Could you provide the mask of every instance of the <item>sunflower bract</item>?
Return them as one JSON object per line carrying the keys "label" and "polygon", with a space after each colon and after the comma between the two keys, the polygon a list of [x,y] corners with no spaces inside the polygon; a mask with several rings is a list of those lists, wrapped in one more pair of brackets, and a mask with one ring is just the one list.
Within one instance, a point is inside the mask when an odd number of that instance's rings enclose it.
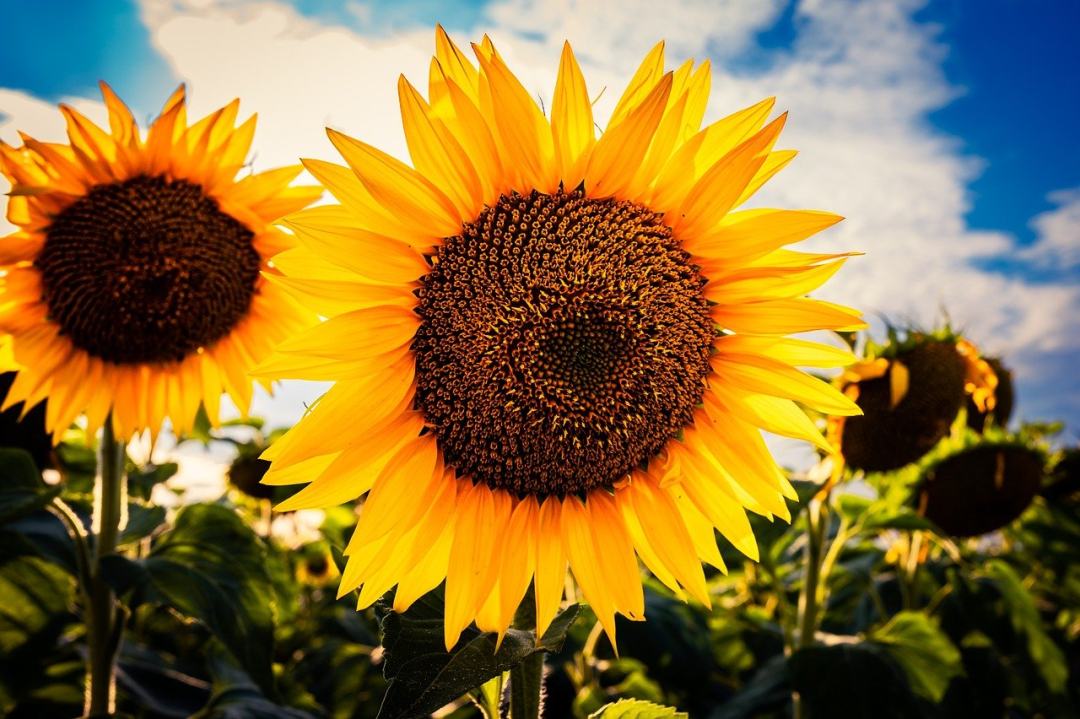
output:
{"label": "sunflower bract", "polygon": [[841,220],[825,212],[738,208],[795,154],[774,148],[786,116],[770,121],[771,99],[701,127],[710,81],[708,63],[665,70],[662,43],[648,55],[598,136],[586,83],[568,44],[563,51],[549,119],[485,37],[469,57],[439,28],[426,98],[403,78],[398,87],[412,167],[357,139],[329,132],[347,167],[310,159],[304,164],[341,204],[298,212],[285,220],[300,246],[274,259],[284,275],[273,281],[328,319],[286,341],[258,371],[260,376],[329,380],[335,384],[298,424],[267,451],[269,484],[308,484],[280,508],[320,507],[367,495],[347,556],[339,592],[358,591],[364,607],[395,586],[398,611],[444,581],[446,593],[445,642],[451,648],[469,623],[503,634],[531,583],[535,590],[537,634],[546,630],[562,599],[567,567],[613,641],[615,613],[642,620],[644,604],[637,558],[679,595],[709,601],[701,562],[723,568],[714,531],[752,558],[758,555],[746,511],[787,519],[793,489],[763,443],[761,429],[829,446],[802,407],[835,414],[857,414],[857,406],[832,387],[795,368],[839,366],[853,359],[845,350],[784,337],[792,332],[862,328],[859,313],[805,296],[836,273],[846,256],[801,254],[784,248]]}

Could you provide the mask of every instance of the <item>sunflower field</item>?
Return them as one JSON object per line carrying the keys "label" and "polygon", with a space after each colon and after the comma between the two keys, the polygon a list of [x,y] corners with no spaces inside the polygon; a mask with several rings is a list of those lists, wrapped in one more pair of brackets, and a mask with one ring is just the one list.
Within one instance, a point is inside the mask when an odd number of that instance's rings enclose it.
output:
{"label": "sunflower field", "polygon": [[[858,270],[860,247],[825,254],[798,245],[845,219],[826,210],[759,207],[753,200],[796,156],[778,144],[788,119],[774,97],[712,116],[710,62],[670,65],[660,42],[632,69],[609,117],[594,117],[595,95],[569,42],[563,45],[550,105],[536,99],[489,37],[468,46],[438,27],[426,84],[399,78],[397,108],[408,146],[408,163],[348,133],[326,130],[337,156],[253,173],[248,165],[257,125],[232,102],[202,118],[191,117],[183,84],[146,124],[103,82],[104,125],[61,103],[67,141],[0,143],[9,233],[0,243],[0,717],[522,719],[1080,717],[1080,456],[1059,424],[1020,422],[1010,358],[984,355],[980,338],[953,327],[866,321],[860,309],[828,302],[828,280]],[[293,426],[275,426],[252,412],[253,398],[286,380],[324,383],[316,401],[296,408]]]}

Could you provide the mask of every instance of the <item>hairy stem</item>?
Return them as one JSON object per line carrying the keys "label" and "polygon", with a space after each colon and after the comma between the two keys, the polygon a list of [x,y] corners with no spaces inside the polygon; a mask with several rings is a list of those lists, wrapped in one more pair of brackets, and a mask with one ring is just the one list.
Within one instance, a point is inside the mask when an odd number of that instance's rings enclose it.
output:
{"label": "hairy stem", "polygon": [[124,513],[126,500],[125,453],[124,444],[116,440],[111,415],[105,421],[100,446],[99,467],[95,485],[92,532],[95,540],[86,596],[87,601],[88,661],[85,713],[91,717],[111,716],[115,711],[116,688],[115,683],[115,660],[122,628],[113,593],[103,577],[101,569],[102,559],[115,551]]}

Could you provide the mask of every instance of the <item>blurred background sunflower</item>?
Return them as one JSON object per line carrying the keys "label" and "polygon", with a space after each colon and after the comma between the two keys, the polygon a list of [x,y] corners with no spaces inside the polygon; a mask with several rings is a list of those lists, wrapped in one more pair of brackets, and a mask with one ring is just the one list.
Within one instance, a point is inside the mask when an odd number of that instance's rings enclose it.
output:
{"label": "blurred background sunflower", "polygon": [[0,170],[12,184],[6,218],[18,229],[0,240],[0,332],[8,333],[15,376],[2,407],[22,403],[28,409],[48,398],[45,427],[56,435],[84,413],[91,435],[110,412],[118,435],[124,439],[147,428],[157,434],[166,418],[180,434],[191,427],[201,405],[215,423],[223,391],[244,412],[252,399],[252,383],[246,373],[280,339],[315,320],[262,275],[274,273],[268,258],[292,245],[288,237],[270,224],[277,216],[304,207],[320,195],[319,188],[289,186],[301,168],[288,167],[236,179],[247,158],[255,127],[254,116],[237,126],[238,100],[188,126],[183,85],[171,96],[144,136],[124,103],[103,82],[101,89],[110,118],[107,132],[70,106],[60,105],[67,124],[68,144],[46,143],[23,133],[20,147],[0,142]]}

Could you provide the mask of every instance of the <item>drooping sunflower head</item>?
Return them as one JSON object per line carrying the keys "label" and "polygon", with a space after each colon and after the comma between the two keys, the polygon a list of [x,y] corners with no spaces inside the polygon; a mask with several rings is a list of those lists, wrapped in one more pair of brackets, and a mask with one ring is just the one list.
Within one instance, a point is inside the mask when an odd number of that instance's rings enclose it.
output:
{"label": "drooping sunflower head", "polygon": [[985,440],[961,443],[934,457],[922,470],[917,490],[917,508],[919,513],[932,521],[947,535],[957,537],[974,537],[998,530],[1014,521],[1028,508],[1041,489],[1046,472],[1047,457],[1040,449],[1017,439],[1001,435]]}
{"label": "drooping sunflower head", "polygon": [[321,194],[321,188],[288,186],[301,170],[298,165],[236,179],[246,159],[255,128],[254,116],[237,127],[238,100],[188,127],[183,86],[172,95],[144,137],[128,109],[105,83],[101,85],[110,120],[107,132],[70,107],[60,106],[67,122],[69,144],[44,143],[23,134],[20,148],[0,143],[0,170],[13,185],[6,215],[18,230],[0,240],[0,332],[10,332],[17,376],[4,406],[23,401],[27,408],[48,396],[47,426],[51,431],[62,430],[84,411],[92,429],[110,412],[122,437],[146,429],[157,431],[166,417],[179,432],[190,426],[201,402],[214,420],[223,391],[244,411],[250,402],[252,385],[246,374],[283,336],[310,325],[315,317],[261,275],[275,272],[268,259],[291,246],[291,238],[270,224],[279,216],[303,208]]}
{"label": "drooping sunflower head", "polygon": [[862,327],[858,313],[804,296],[837,272],[845,257],[799,253],[783,248],[839,221],[825,212],[737,208],[795,154],[773,148],[785,116],[767,123],[774,102],[767,100],[701,128],[709,87],[708,63],[665,71],[662,43],[647,56],[598,137],[584,78],[568,45],[564,48],[549,119],[487,40],[474,47],[475,64],[439,29],[426,98],[403,78],[399,85],[402,116],[413,168],[350,136],[329,132],[348,167],[310,159],[305,165],[341,203],[297,213],[286,220],[301,246],[274,259],[285,275],[275,281],[329,320],[283,343],[260,375],[335,381],[313,409],[263,456],[273,461],[264,482],[276,484],[309,483],[281,507],[319,507],[367,495],[341,582],[342,594],[360,588],[360,605],[368,605],[396,584],[395,607],[400,610],[445,580],[447,647],[474,618],[482,629],[504,632],[531,581],[535,589],[538,633],[548,626],[561,600],[567,565],[612,638],[615,612],[640,620],[644,610],[636,555],[672,590],[708,602],[701,560],[723,569],[713,530],[753,558],[757,550],[745,511],[786,518],[793,490],[762,442],[761,428],[829,446],[799,405],[846,414],[859,410],[839,392],[794,367],[845,365],[848,351],[784,337],[789,333]]}
{"label": "drooping sunflower head", "polygon": [[998,379],[991,364],[981,357],[976,346],[947,326],[931,332],[913,331],[895,333],[884,346],[868,343],[865,359],[849,368],[837,379],[843,390],[864,411],[860,417],[833,418],[831,425],[845,463],[853,469],[871,472],[891,471],[915,462],[933,449],[946,435],[966,401],[983,414],[994,411]]}

